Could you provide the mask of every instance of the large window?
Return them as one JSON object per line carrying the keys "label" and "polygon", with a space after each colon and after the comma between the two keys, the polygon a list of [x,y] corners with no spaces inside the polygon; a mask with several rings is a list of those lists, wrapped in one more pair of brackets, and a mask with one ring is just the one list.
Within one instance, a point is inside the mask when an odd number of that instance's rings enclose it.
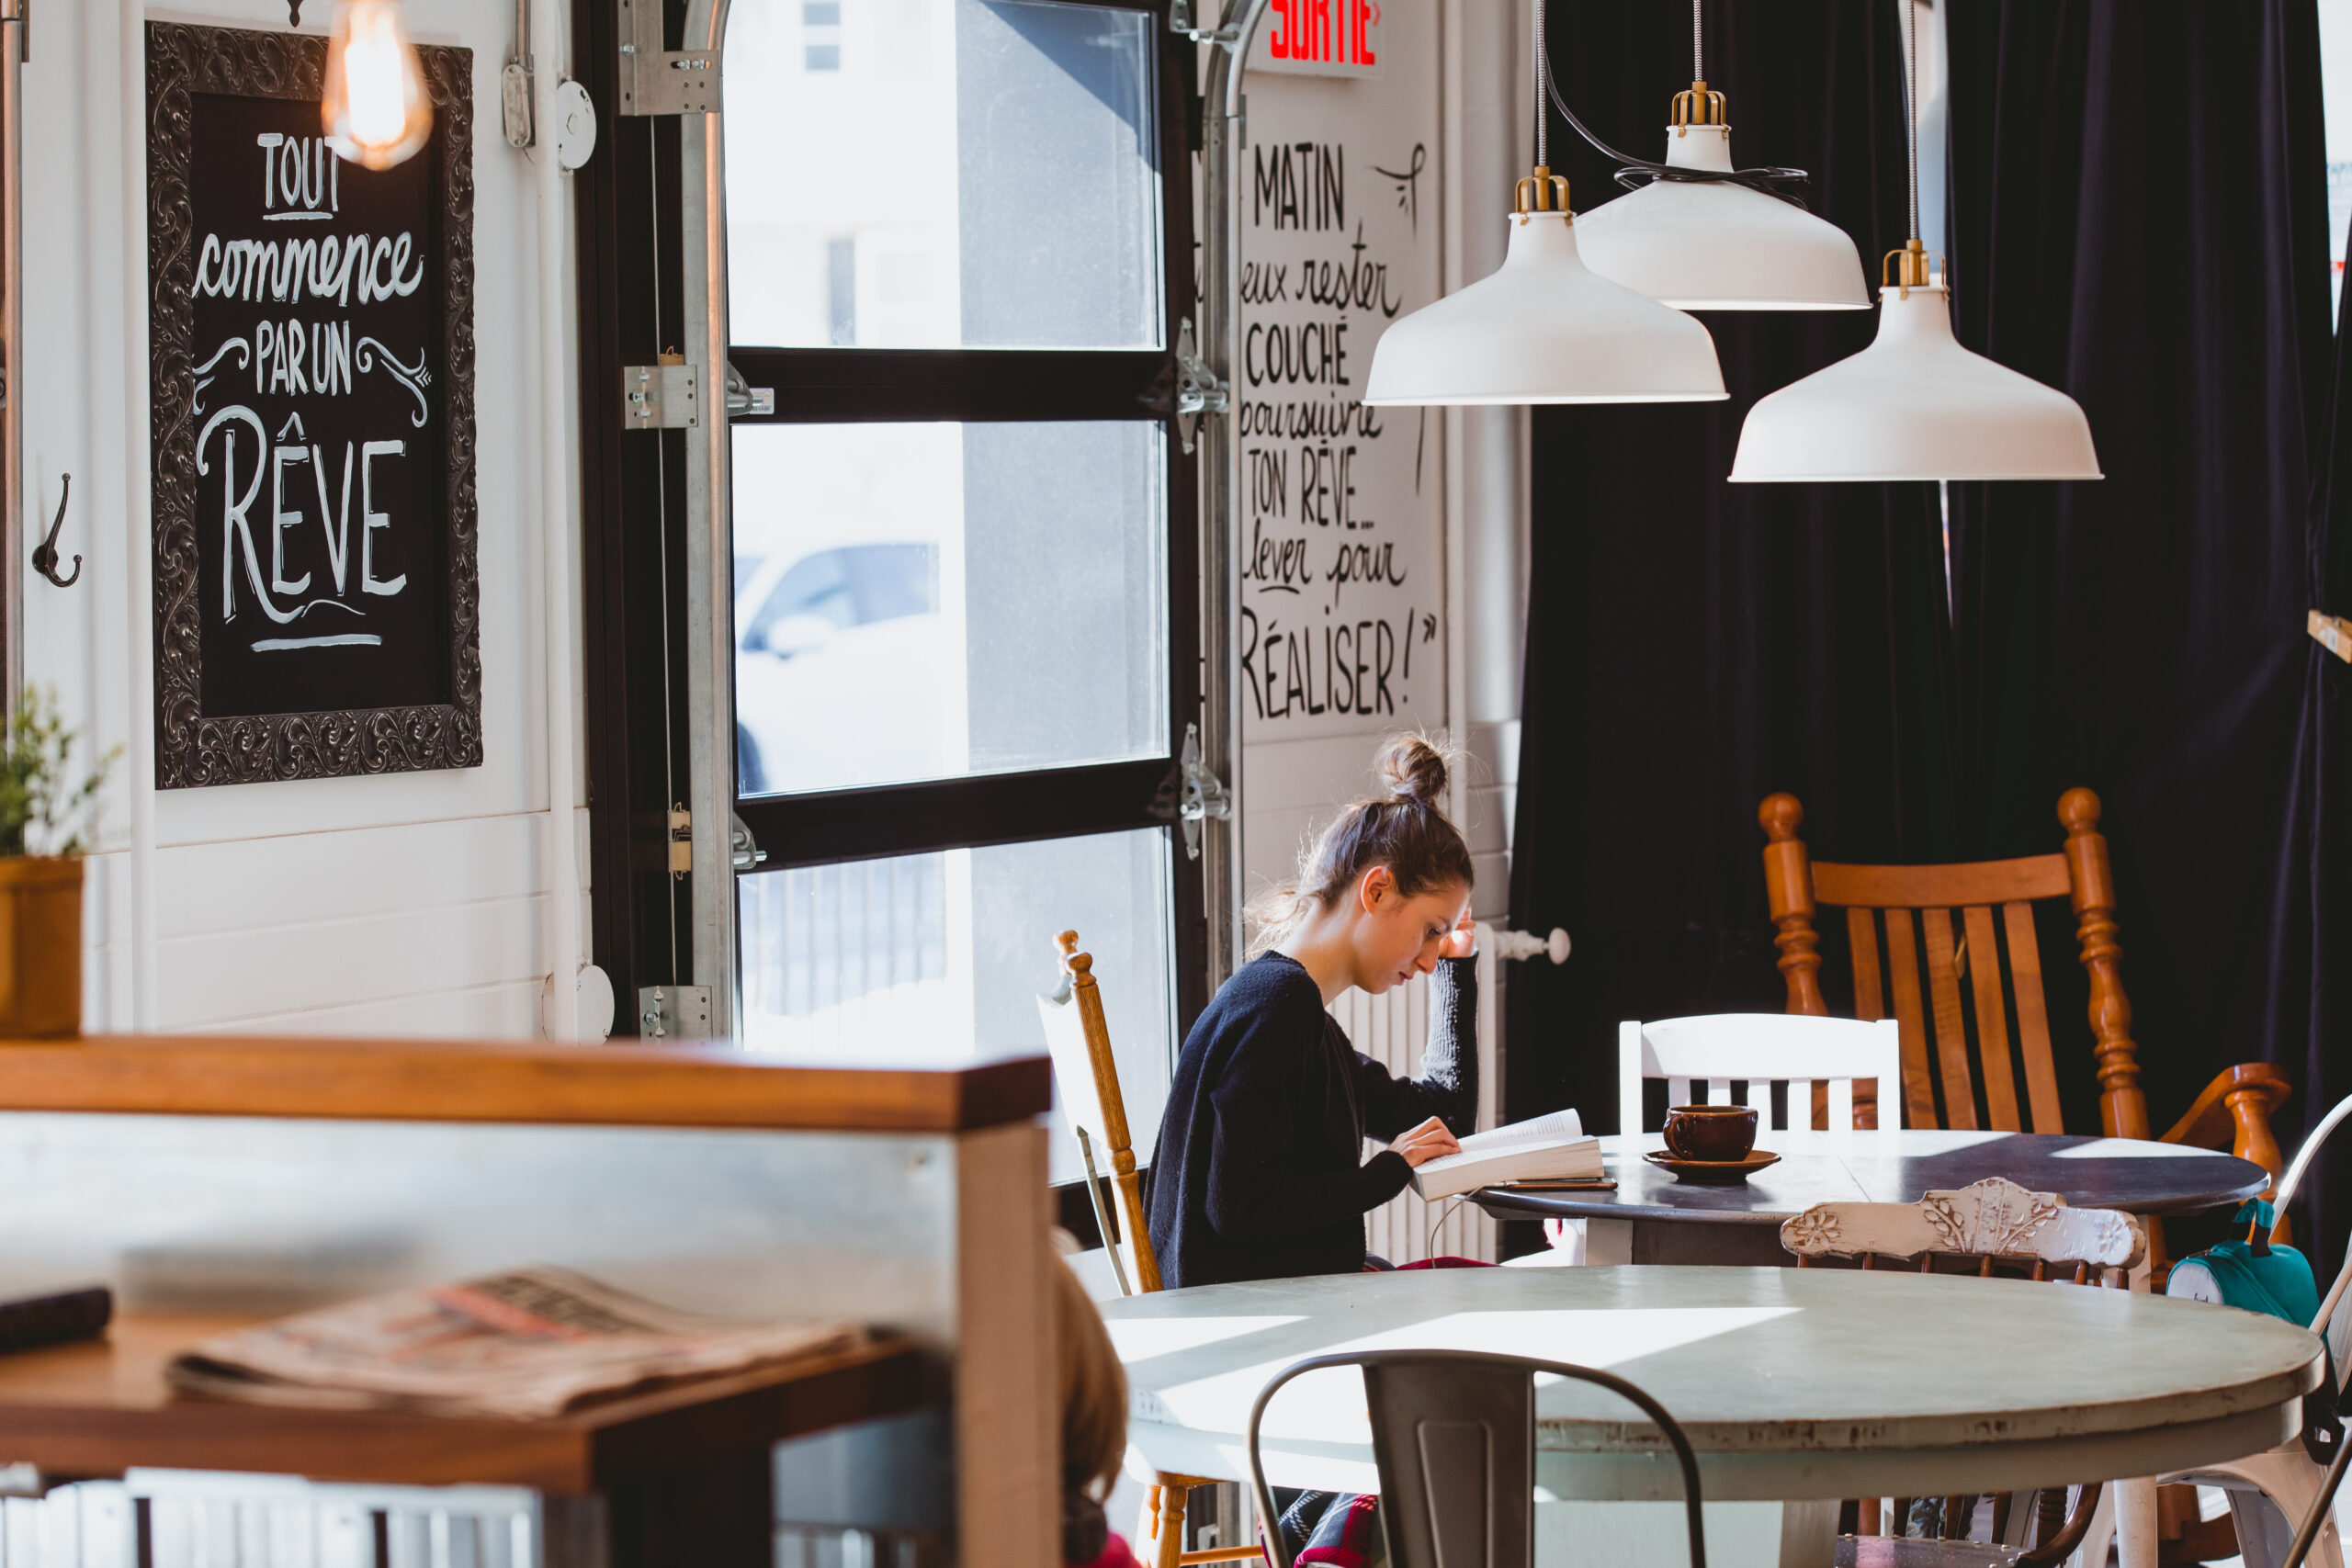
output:
{"label": "large window", "polygon": [[735,880],[741,1037],[755,1047],[880,1057],[1038,1049],[1036,995],[1052,984],[1054,933],[1076,928],[1095,955],[1139,1139],[1156,1126],[1179,1022],[1203,1000],[1199,873],[1173,823],[1174,761],[1198,713],[1194,478],[1173,425],[1174,341],[1191,299],[1184,69],[1161,6],[1029,0],[732,0],[723,39],[724,258],[730,363],[749,392],[729,445],[734,810],[763,860]]}

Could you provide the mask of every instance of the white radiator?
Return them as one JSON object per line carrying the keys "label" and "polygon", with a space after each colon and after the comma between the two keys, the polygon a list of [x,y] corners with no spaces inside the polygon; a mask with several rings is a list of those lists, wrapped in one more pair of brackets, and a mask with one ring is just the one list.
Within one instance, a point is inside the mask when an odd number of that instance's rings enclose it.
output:
{"label": "white radiator", "polygon": [[[1436,1256],[1459,1256],[1488,1262],[1498,1261],[1496,1222],[1468,1201],[1425,1202],[1409,1190],[1367,1215],[1367,1250],[1397,1265]],[[1337,998],[1329,1009],[1357,1049],[1401,1077],[1415,1074],[1429,1033],[1429,983],[1419,977],[1377,998],[1352,988]],[[1501,1073],[1499,1041],[1499,968],[1494,931],[1481,923],[1478,935],[1476,1029],[1479,1071],[1478,1127],[1497,1124]],[[1380,1146],[1367,1143],[1366,1157]]]}

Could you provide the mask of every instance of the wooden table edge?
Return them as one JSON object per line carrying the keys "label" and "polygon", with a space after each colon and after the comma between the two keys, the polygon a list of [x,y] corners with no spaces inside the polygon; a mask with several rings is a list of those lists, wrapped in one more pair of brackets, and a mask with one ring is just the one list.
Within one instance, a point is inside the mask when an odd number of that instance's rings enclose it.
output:
{"label": "wooden table edge", "polygon": [[275,1037],[89,1036],[60,1041],[0,1041],[0,1111],[424,1122],[606,1125],[757,1131],[965,1132],[1027,1120],[1050,1107],[1050,1066],[1042,1055],[941,1066],[815,1065],[779,1061],[724,1046],[662,1048]]}

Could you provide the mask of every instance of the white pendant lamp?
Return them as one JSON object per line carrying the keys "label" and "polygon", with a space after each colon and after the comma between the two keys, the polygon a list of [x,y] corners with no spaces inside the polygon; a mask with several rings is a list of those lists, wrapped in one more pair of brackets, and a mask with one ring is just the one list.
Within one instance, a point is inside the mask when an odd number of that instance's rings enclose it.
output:
{"label": "white pendant lamp", "polygon": [[[1584,258],[1594,273],[1682,310],[1867,310],[1870,300],[1858,252],[1846,232],[1793,203],[1742,183],[1661,177],[1583,214],[1579,223]],[[1690,90],[1675,96],[1664,168],[1733,174],[1725,99],[1705,81],[1699,0],[1692,0],[1693,78]]]}
{"label": "white pendant lamp", "polygon": [[1712,338],[1696,320],[1594,274],[1580,259],[1566,180],[1547,168],[1542,0],[1535,0],[1538,163],[1532,175],[1519,182],[1506,258],[1498,272],[1390,324],[1376,344],[1364,400],[1368,405],[1503,404],[1722,400],[1726,397]]}
{"label": "white pendant lamp", "polygon": [[[2086,420],[2073,398],[1963,348],[1951,334],[1947,281],[1933,270],[1918,234],[1916,125],[1912,136],[1911,239],[1883,260],[1880,327],[1871,347],[1759,400],[1747,416],[1729,479],[1735,482],[1884,482],[1919,480],[2091,479],[2102,478]],[[1912,0],[1904,0],[1905,16],[1917,31]],[[1916,93],[1916,37],[1909,85]]]}

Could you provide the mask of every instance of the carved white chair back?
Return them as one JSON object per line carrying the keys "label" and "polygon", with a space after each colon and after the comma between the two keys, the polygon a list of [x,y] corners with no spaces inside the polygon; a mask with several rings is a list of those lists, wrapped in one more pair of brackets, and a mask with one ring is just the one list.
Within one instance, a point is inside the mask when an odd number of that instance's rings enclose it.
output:
{"label": "carved white chair back", "polygon": [[[1902,1103],[1899,1027],[1893,1018],[1873,1022],[1800,1015],[1748,1013],[1697,1016],[1649,1022],[1623,1021],[1620,1035],[1620,1132],[1645,1131],[1641,1088],[1645,1078],[1666,1078],[1668,1105],[1697,1103],[1692,1091],[1703,1084],[1705,1104],[1731,1104],[1731,1083],[1746,1079],[1749,1104],[1758,1111],[1758,1133],[1810,1126],[1814,1082],[1826,1080],[1827,1128],[1840,1132],[1854,1130],[1854,1081],[1877,1080],[1880,1127],[1899,1127]],[[1769,1084],[1786,1084],[1788,1112],[1776,1122]]]}
{"label": "carved white chair back", "polygon": [[1815,1205],[1782,1223],[1781,1244],[1804,1267],[1817,1258],[1860,1258],[1867,1269],[1879,1257],[1918,1260],[1923,1270],[1938,1257],[1978,1258],[1981,1272],[1990,1273],[1995,1258],[2033,1262],[2035,1279],[2048,1278],[2053,1266],[2072,1269],[2077,1282],[2087,1282],[2095,1269],[2100,1282],[2120,1288],[2145,1253],[2145,1229],[2137,1218],[2119,1211],[2068,1208],[2059,1194],[2031,1191],[2004,1179],[1991,1178],[1958,1190],[1928,1191],[1918,1203],[1833,1202]]}

